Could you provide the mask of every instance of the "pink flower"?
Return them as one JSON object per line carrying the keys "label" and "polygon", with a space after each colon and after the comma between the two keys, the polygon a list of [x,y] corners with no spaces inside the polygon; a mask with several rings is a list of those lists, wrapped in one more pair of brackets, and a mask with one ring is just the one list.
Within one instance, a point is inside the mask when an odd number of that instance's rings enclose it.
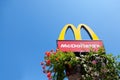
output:
{"label": "pink flower", "polygon": [[48,72],[47,75],[47,76],[50,80],[51,76],[51,72]]}
{"label": "pink flower", "polygon": [[51,54],[50,53],[50,52],[47,51],[45,54],[48,58]]}
{"label": "pink flower", "polygon": [[93,60],[92,63],[93,64],[95,65],[97,62],[96,60]]}
{"label": "pink flower", "polygon": [[50,60],[46,60],[46,65],[48,65],[49,66],[51,62]]}

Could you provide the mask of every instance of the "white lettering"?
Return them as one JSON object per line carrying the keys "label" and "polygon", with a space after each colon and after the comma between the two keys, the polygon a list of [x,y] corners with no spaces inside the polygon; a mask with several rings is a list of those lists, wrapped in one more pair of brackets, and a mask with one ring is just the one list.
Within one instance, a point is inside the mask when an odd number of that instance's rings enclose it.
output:
{"label": "white lettering", "polygon": [[99,48],[101,46],[97,44],[61,44],[60,47],[63,48],[92,48],[90,47],[95,48]]}

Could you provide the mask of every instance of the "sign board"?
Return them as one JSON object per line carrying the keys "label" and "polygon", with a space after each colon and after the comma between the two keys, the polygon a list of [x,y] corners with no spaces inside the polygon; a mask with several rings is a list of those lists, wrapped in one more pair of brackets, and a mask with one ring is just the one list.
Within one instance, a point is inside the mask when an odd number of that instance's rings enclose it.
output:
{"label": "sign board", "polygon": [[60,49],[62,51],[66,51],[70,52],[68,51],[77,52],[89,52],[91,48],[93,51],[97,51],[100,47],[103,47],[103,44],[101,40],[57,40],[57,45],[58,49]]}
{"label": "sign board", "polygon": [[[84,24],[82,24],[78,25],[77,29],[74,25],[70,24],[68,24],[64,26],[61,32],[57,41],[57,48],[61,50],[61,51],[65,51],[80,52],[89,52],[91,48],[96,51],[101,47],[103,47],[103,44],[101,40],[100,41],[98,37],[91,28]],[[64,35],[65,37],[66,31],[70,28],[73,32],[75,40],[64,40]],[[91,39],[92,40],[82,40],[81,34],[80,30],[82,29],[80,28],[84,28],[89,35]]]}

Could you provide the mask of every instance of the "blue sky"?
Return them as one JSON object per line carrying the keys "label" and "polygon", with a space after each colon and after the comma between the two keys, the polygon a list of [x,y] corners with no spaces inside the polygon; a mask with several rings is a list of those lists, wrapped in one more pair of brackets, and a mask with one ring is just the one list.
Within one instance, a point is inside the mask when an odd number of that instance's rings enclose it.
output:
{"label": "blue sky", "polygon": [[[0,56],[0,80],[47,80],[46,75],[42,73],[42,71],[41,67],[39,63],[43,60],[44,56],[44,52],[53,49],[55,50],[56,46],[56,41],[63,26],[69,23],[73,24],[76,26],[79,24],[83,23],[91,27],[94,31],[104,43],[105,48],[107,53],[112,53],[115,55],[120,54],[119,48],[120,42],[120,31],[119,33],[120,27],[120,0],[0,0]],[[70,36],[74,37],[69,29],[66,35],[66,39],[74,39]],[[86,33],[82,35],[86,37]]]}

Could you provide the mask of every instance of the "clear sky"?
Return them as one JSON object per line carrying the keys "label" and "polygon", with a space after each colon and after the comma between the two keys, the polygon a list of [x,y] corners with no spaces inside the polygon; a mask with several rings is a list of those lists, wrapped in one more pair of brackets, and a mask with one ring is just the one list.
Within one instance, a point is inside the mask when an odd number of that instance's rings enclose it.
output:
{"label": "clear sky", "polygon": [[[42,73],[42,68],[41,70],[40,62],[43,61],[44,56],[44,52],[53,49],[55,50],[56,46],[56,41],[63,26],[69,23],[73,24],[76,26],[82,23],[86,24],[91,27],[94,31],[104,43],[105,48],[107,53],[112,53],[115,55],[120,54],[120,23],[120,0],[0,0],[0,80],[47,80],[46,75]],[[69,29],[66,35],[66,39],[74,39],[70,36],[74,37]],[[82,35],[85,36],[85,34]]]}

